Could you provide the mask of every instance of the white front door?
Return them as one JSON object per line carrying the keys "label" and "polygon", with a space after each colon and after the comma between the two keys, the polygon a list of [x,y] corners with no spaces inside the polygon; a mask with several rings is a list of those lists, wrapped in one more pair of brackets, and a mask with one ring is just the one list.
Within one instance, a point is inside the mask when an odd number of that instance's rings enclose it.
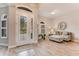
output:
{"label": "white front door", "polygon": [[31,19],[27,16],[29,15],[21,15],[17,14],[16,21],[16,41],[20,43],[22,42],[23,43],[24,42],[25,43],[31,40],[31,27],[30,29],[31,25]]}

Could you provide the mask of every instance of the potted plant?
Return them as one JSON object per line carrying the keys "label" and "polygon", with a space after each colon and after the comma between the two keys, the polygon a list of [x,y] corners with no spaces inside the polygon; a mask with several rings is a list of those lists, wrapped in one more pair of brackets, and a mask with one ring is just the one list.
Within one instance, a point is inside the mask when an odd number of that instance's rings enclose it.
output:
{"label": "potted plant", "polygon": [[45,38],[46,34],[40,34],[38,35],[39,39],[41,39],[45,40]]}

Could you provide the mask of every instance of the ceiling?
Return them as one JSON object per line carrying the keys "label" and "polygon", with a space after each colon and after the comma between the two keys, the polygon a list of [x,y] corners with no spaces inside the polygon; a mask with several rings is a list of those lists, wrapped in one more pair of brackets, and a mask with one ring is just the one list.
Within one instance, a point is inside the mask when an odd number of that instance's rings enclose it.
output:
{"label": "ceiling", "polygon": [[[54,18],[62,16],[71,12],[79,11],[79,3],[39,3],[39,15],[42,16],[52,18]],[[10,3],[0,3],[0,7],[6,6],[12,4]],[[54,14],[51,14],[52,11]]]}
{"label": "ceiling", "polygon": [[[62,16],[71,12],[74,12],[79,10],[79,3],[43,3],[39,4],[39,12],[40,16],[48,17],[53,18],[57,17]],[[54,14],[51,14],[52,11]]]}

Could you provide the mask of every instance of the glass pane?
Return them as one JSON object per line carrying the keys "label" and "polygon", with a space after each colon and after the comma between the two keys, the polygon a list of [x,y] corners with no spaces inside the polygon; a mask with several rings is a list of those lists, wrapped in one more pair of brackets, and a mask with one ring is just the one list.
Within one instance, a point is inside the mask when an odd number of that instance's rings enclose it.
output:
{"label": "glass pane", "polygon": [[45,28],[45,25],[41,25],[41,28]]}
{"label": "glass pane", "polygon": [[41,33],[45,34],[45,25],[41,25]]}
{"label": "glass pane", "polygon": [[27,18],[24,16],[20,16],[20,34],[24,34],[27,33]]}
{"label": "glass pane", "polygon": [[31,39],[33,39],[33,18],[31,18]]}
{"label": "glass pane", "polygon": [[2,37],[6,37],[6,29],[2,29]]}
{"label": "glass pane", "polygon": [[41,29],[41,33],[45,34],[45,29]]}
{"label": "glass pane", "polygon": [[2,27],[6,27],[6,20],[3,20],[2,23]]}

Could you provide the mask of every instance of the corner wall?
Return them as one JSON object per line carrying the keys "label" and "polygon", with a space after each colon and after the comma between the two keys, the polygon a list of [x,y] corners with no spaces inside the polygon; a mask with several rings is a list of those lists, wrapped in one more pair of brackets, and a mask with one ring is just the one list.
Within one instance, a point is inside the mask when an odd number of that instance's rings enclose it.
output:
{"label": "corner wall", "polygon": [[37,9],[38,9],[36,4],[14,4],[10,6],[9,9],[9,26],[8,24],[9,28],[9,44],[8,48],[12,48],[20,45],[17,45],[16,40],[16,6],[21,5],[27,6],[32,9],[34,17],[34,26],[33,24],[34,28],[34,38],[33,42],[36,43],[37,43],[38,39],[37,28],[37,22],[38,18],[37,14],[38,16],[37,12],[38,14]]}

